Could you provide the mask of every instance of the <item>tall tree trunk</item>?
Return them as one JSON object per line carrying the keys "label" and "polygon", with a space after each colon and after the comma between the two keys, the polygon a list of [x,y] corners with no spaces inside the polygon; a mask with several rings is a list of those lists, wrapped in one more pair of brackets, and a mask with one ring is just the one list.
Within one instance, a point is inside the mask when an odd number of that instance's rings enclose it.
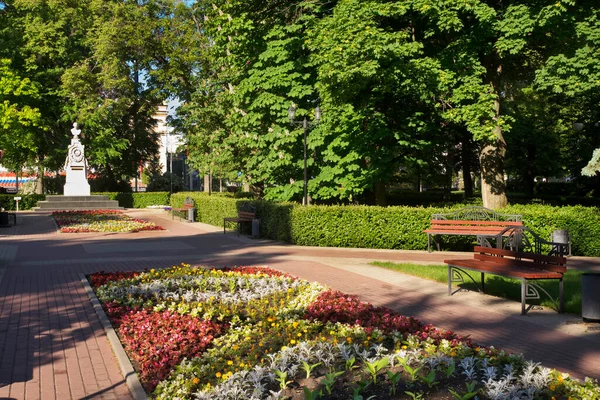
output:
{"label": "tall tree trunk", "polygon": [[463,174],[464,192],[465,198],[469,198],[473,197],[473,180],[471,175],[472,169],[472,150],[470,134],[465,131],[463,135],[462,141],[461,156]]}
{"label": "tall tree trunk", "polygon": [[[481,177],[482,179],[481,186],[483,206],[492,209],[498,209],[506,206],[508,203],[506,195],[506,185],[504,179],[504,165],[506,149],[506,143],[504,139],[501,126],[497,123],[494,129],[492,137],[484,142],[480,154]],[[494,109],[495,113],[494,120],[498,122],[500,115],[500,98],[499,83],[502,70],[502,66],[498,65],[494,68],[491,63],[488,73],[491,89],[496,95],[494,102]]]}
{"label": "tall tree trunk", "polygon": [[525,180],[526,188],[526,193],[530,196],[534,196],[535,175],[534,168],[536,156],[536,148],[535,144],[528,144],[527,149],[527,166]]}
{"label": "tall tree trunk", "polygon": [[211,186],[211,179],[210,174],[206,174],[205,176],[204,174],[204,192],[211,194],[212,189]]}
{"label": "tall tree trunk", "polygon": [[385,184],[382,182],[376,182],[375,185],[374,189],[375,193],[375,199],[376,205],[381,206],[387,206],[387,200],[386,195]]}

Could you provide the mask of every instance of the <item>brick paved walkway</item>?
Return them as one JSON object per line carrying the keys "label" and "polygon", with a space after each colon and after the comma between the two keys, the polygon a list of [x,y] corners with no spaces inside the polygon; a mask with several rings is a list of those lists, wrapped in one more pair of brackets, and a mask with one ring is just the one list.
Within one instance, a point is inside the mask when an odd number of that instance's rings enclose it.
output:
{"label": "brick paved walkway", "polygon": [[[386,260],[440,263],[444,258],[462,257],[466,254],[310,248],[286,246],[224,234],[219,228],[174,221],[163,211],[129,210],[129,214],[153,220],[169,230],[131,234],[58,234],[50,218],[44,214],[20,213],[17,227],[0,228],[0,373],[0,399],[127,399],[131,397],[105,335],[79,280],[79,274],[102,270],[110,271],[165,267],[182,262],[203,265],[268,265],[310,280],[315,280],[349,293],[359,294],[364,300],[396,310],[471,337],[478,342],[524,353],[526,357],[580,377],[589,376],[600,378],[600,324],[581,324],[580,318],[535,310],[525,317],[519,315],[520,304],[466,292],[450,298],[445,295],[445,286],[409,277],[367,265],[370,260]],[[591,269],[600,267],[600,259],[571,258],[568,263]]]}

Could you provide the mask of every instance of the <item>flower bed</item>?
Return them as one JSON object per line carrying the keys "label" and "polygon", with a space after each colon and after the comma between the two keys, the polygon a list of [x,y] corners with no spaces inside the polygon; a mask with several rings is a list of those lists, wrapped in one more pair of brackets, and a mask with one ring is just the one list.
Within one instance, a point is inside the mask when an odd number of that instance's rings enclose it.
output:
{"label": "flower bed", "polygon": [[54,211],[52,215],[62,233],[106,232],[133,232],[159,230],[165,230],[162,227],[147,221],[133,218],[118,210],[83,210],[79,211]]}
{"label": "flower bed", "polygon": [[458,335],[398,314],[389,309],[361,302],[358,298],[266,268],[240,268],[213,270],[182,265],[159,271],[152,270],[136,273],[92,273],[88,278],[138,372],[141,382],[152,397],[164,399],[367,399],[374,395],[378,399],[424,398],[433,399],[469,399],[556,398],[599,399],[600,391],[595,381],[580,382],[558,372],[495,348],[479,346]]}

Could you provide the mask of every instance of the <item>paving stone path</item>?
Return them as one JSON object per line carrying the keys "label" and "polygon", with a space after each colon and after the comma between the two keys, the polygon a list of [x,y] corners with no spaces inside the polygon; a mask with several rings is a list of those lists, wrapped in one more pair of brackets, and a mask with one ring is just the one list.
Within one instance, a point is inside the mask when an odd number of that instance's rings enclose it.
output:
{"label": "paving stone path", "polygon": [[[381,305],[473,338],[477,342],[523,353],[526,357],[579,377],[590,376],[600,379],[600,324],[585,324],[577,317],[536,310],[524,317],[519,314],[520,304],[471,293],[462,293],[448,298],[444,286],[367,265],[372,260],[407,261],[421,263],[441,263],[443,259],[470,256],[463,253],[428,253],[420,251],[387,251],[294,247],[222,233],[221,228],[172,220],[166,212],[157,210],[128,210],[129,215],[152,220],[168,230],[128,234],[60,234],[48,214],[19,213],[17,226],[0,229],[0,399],[132,399],[104,332],[80,281],[80,275],[98,271],[136,270],[166,267],[184,262],[196,265],[220,266],[229,265],[268,265],[306,279],[323,283],[348,293],[356,294],[376,305]],[[570,267],[600,270],[600,259],[573,258],[568,263]]]}

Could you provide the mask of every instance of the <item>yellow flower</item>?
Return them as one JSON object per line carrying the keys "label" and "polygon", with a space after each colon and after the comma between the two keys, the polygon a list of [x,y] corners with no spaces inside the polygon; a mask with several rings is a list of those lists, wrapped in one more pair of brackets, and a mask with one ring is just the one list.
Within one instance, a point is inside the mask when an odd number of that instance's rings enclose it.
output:
{"label": "yellow flower", "polygon": [[232,365],[235,363],[231,360],[230,360],[226,363],[231,366]]}
{"label": "yellow flower", "polygon": [[294,345],[296,342],[293,338],[291,341],[290,339],[290,344]]}
{"label": "yellow flower", "polygon": [[302,336],[302,333],[297,333],[297,336],[300,337]]}
{"label": "yellow flower", "polygon": [[550,384],[550,390],[555,391],[556,387],[553,383],[551,386]]}
{"label": "yellow flower", "polygon": [[214,375],[218,378],[220,378],[222,376],[221,372],[218,372]]}
{"label": "yellow flower", "polygon": [[195,386],[196,385],[200,382],[199,378],[195,377],[196,378],[193,378],[192,382]]}

